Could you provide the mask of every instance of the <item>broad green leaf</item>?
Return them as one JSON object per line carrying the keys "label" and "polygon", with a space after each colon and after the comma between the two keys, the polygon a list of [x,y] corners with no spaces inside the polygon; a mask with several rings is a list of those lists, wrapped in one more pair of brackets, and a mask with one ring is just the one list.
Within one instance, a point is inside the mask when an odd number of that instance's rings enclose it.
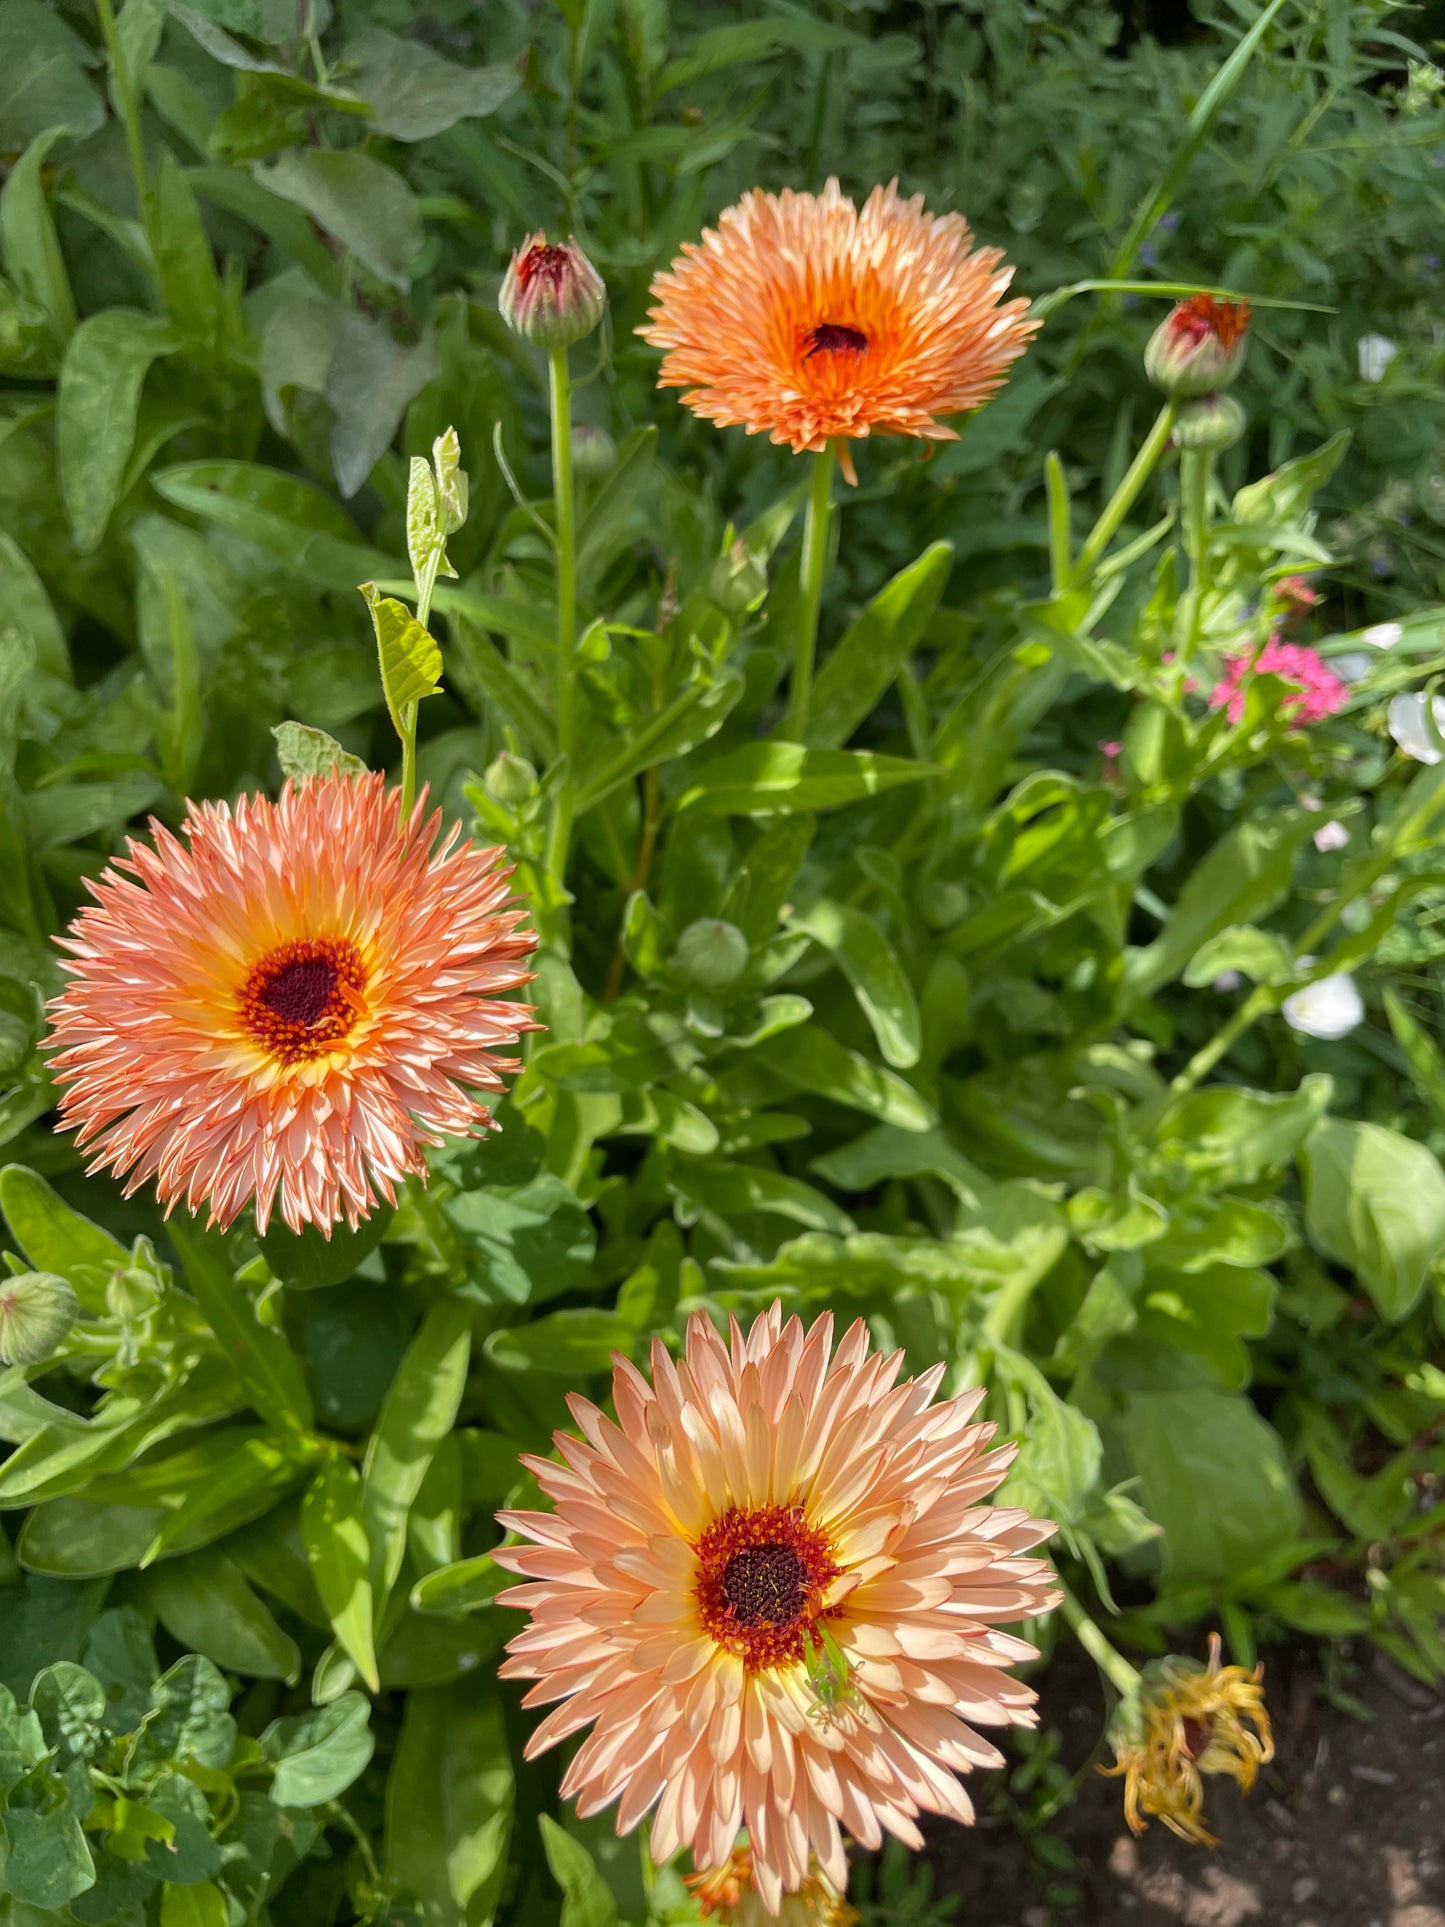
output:
{"label": "broad green leaf", "polygon": [[747,683],[740,672],[727,668],[712,680],[692,682],[670,703],[630,731],[625,745],[608,753],[595,765],[587,764],[580,779],[581,793],[576,810],[579,816],[607,798],[618,786],[650,766],[676,761],[716,733],[743,696]]}
{"label": "broad green leaf", "polygon": [[209,1477],[185,1496],[151,1541],[139,1563],[142,1569],[173,1548],[194,1548],[259,1515],[301,1481],[320,1449],[318,1443],[282,1433],[272,1436],[253,1436],[242,1440],[217,1460]]}
{"label": "broad green leaf", "polygon": [[[58,350],[71,338],[77,325],[76,308],[53,218],[42,184],[42,170],[54,145],[69,131],[64,125],[50,124],[36,135],[10,170],[0,196],[0,259],[19,292],[45,317]],[[34,11],[49,20],[55,20],[48,10],[36,6]],[[30,12],[32,0],[20,0],[23,11]],[[0,66],[0,74],[12,71],[8,66]]]}
{"label": "broad green leaf", "polygon": [[563,1892],[561,1927],[612,1927],[618,1918],[617,1903],[586,1847],[544,1813],[538,1820],[549,1869]]}
{"label": "broad green leaf", "polygon": [[1173,1161],[1219,1185],[1250,1184],[1288,1164],[1328,1108],[1332,1090],[1331,1078],[1317,1074],[1307,1077],[1295,1093],[1272,1094],[1222,1085],[1193,1091],[1171,1101],[1155,1128],[1155,1142]]}
{"label": "broad green leaf", "polygon": [[938,541],[894,577],[847,630],[819,672],[811,700],[806,736],[809,747],[840,750],[857,727],[869,716],[919,641],[942,595],[953,560],[952,544]]}
{"label": "broad green leaf", "polygon": [[794,910],[790,926],[804,930],[814,941],[834,955],[849,980],[886,1061],[895,1068],[906,1069],[917,1063],[921,1053],[921,1027],[917,1003],[910,983],[894,948],[874,918],[844,903],[822,897],[803,910]]}
{"label": "broad green leaf", "polygon": [[368,1445],[362,1476],[361,1515],[370,1552],[373,1595],[379,1616],[399,1574],[405,1553],[408,1512],[420,1489],[434,1453],[455,1422],[470,1359],[473,1307],[451,1297],[434,1302],[401,1362]]}
{"label": "broad green leaf", "polygon": [[577,1307],[553,1312],[531,1322],[492,1333],[486,1342],[485,1355],[492,1364],[503,1370],[557,1374],[570,1380],[611,1371],[612,1352],[631,1353],[637,1333],[619,1314],[594,1307]]}
{"label": "broad green leaf", "polygon": [[401,291],[410,287],[410,271],[426,240],[416,196],[398,172],[358,149],[331,150],[309,147],[288,149],[270,162],[253,166],[253,178],[272,193],[300,207],[321,228],[335,237],[369,272]]}
{"label": "broad green leaf", "polygon": [[384,1238],[392,1218],[391,1208],[380,1205],[354,1232],[344,1225],[333,1227],[329,1240],[313,1225],[297,1234],[275,1219],[259,1241],[268,1266],[289,1288],[305,1290],[325,1288],[350,1279]]}
{"label": "broad green leaf", "polygon": [[1445,1250],[1445,1172],[1427,1147],[1375,1123],[1325,1119],[1316,1126],[1299,1154],[1305,1192],[1305,1224],[1310,1240],[1321,1253],[1354,1272],[1384,1319],[1401,1320],[1418,1300],[1430,1268]]}
{"label": "broad green leaf", "polygon": [[765,1055],[766,1067],[794,1086],[868,1114],[908,1131],[929,1131],[938,1121],[935,1112],[922,1096],[896,1074],[876,1066],[817,1026],[789,1029],[769,1038]]}
{"label": "broad green leaf", "polygon": [[259,1414],[283,1430],[310,1431],[315,1424],[314,1410],[300,1365],[283,1333],[274,1326],[262,1324],[247,1290],[233,1277],[217,1243],[197,1228],[187,1228],[178,1217],[170,1220],[169,1233],[179,1255],[191,1290]]}
{"label": "broad green leaf", "polygon": [[407,1696],[401,1733],[388,1782],[386,1803],[385,1864],[390,1880],[416,1902],[425,1927],[491,1927],[505,1873],[515,1797],[512,1756],[495,1682],[478,1675],[449,1685],[416,1689]]}
{"label": "broad green leaf", "polygon": [[160,1927],[227,1927],[230,1914],[224,1891],[210,1880],[185,1885],[169,1882],[161,1888]]}
{"label": "broad green leaf", "polygon": [[373,1692],[380,1689],[374,1643],[374,1604],[371,1578],[372,1554],[362,1516],[362,1488],[359,1473],[337,1454],[327,1460],[306,1494],[301,1511],[301,1529],[311,1574],[339,1643]]}
{"label": "broad green leaf", "polygon": [[360,590],[370,610],[377,641],[383,688],[389,709],[400,734],[403,708],[438,693],[442,671],[442,654],[435,641],[402,602],[381,596],[373,583],[365,583]]}
{"label": "broad green leaf", "polygon": [[37,0],[8,0],[0,10],[0,147],[13,153],[45,129],[64,125],[74,139],[81,140],[104,124],[104,105],[84,70],[90,63],[90,48],[54,11]]}
{"label": "broad green leaf", "polygon": [[104,1744],[103,1720],[106,1709],[105,1689],[85,1668],[75,1662],[62,1660],[50,1665],[36,1676],[30,1692],[30,1706],[40,1719],[48,1739],[57,1749],[62,1767],[77,1759],[92,1760]]}
{"label": "broad green leaf", "polygon": [[1282,464],[1278,470],[1239,490],[1231,506],[1231,520],[1238,524],[1271,526],[1294,521],[1308,510],[1314,498],[1337,468],[1350,441],[1350,432],[1342,429],[1323,445],[1305,455]]}
{"label": "broad green leaf", "polygon": [[494,1564],[490,1554],[481,1554],[437,1569],[421,1578],[412,1590],[411,1605],[420,1612],[460,1616],[492,1602],[497,1593],[512,1583],[512,1577]]}
{"label": "broad green leaf", "polygon": [[9,1851],[1,1857],[6,1891],[17,1903],[43,1910],[60,1909],[95,1883],[95,1865],[79,1823],[69,1808],[53,1814],[38,1808],[12,1806],[0,1816],[0,1835]]}
{"label": "broad green leaf", "polygon": [[852,1219],[823,1194],[804,1182],[768,1168],[739,1163],[688,1163],[680,1168],[670,1183],[675,1195],[692,1210],[707,1209],[727,1220],[742,1212],[755,1211],[786,1218],[807,1228],[843,1237],[857,1229]]}
{"label": "broad green leaf", "polygon": [[364,576],[386,577],[396,566],[394,559],[365,545],[355,525],[327,494],[303,479],[251,462],[220,460],[183,463],[151,473],[150,483],[165,500],[186,511],[244,537],[291,574],[319,588],[350,592]]}
{"label": "broad green leaf", "polygon": [[142,1768],[192,1760],[206,1767],[221,1768],[229,1762],[237,1728],[229,1713],[230,1689],[211,1659],[192,1653],[182,1658],[154,1683],[149,1694],[150,1709],[136,1738],[135,1761]]}
{"label": "broad green leaf", "polygon": [[15,624],[29,639],[34,649],[35,667],[68,683],[74,681],[67,640],[43,582],[27,556],[9,534],[0,529],[0,605],[6,625]]}
{"label": "broad green leaf", "polygon": [[1235,971],[1259,984],[1278,984],[1292,982],[1300,972],[1292,947],[1280,934],[1246,925],[1231,925],[1206,941],[1190,960],[1182,975],[1186,987],[1198,988],[1211,984],[1225,972]]}
{"label": "broad green leaf", "polygon": [[798,743],[757,741],[725,753],[705,768],[675,806],[710,814],[765,815],[834,808],[936,774],[931,766],[894,757],[832,749],[809,749]]}
{"label": "broad green leaf", "polygon": [[396,435],[410,401],[440,373],[434,338],[426,329],[412,346],[398,342],[388,325],[352,311],[340,318],[325,378],[324,395],[334,414],[330,440],[332,463],[341,495],[349,499],[361,489]]}
{"label": "broad green leaf", "polygon": [[372,1757],[376,1743],[369,1727],[370,1706],[362,1694],[348,1692],[326,1706],[273,1722],[260,1737],[263,1758],[276,1764],[271,1796],[278,1806],[292,1808],[315,1808],[337,1798],[357,1779]]}
{"label": "broad green leaf", "polygon": [[134,444],[142,386],[153,361],[174,351],[176,341],[167,322],[134,309],[107,309],[82,321],[68,342],[60,369],[56,426],[58,467],[61,494],[78,549],[93,550],[100,542],[118,500]]}
{"label": "broad green leaf", "polygon": [[97,1314],[105,1309],[105,1290],[114,1271],[128,1263],[128,1251],[106,1231],[68,1206],[43,1177],[21,1165],[11,1164],[0,1170],[0,1201],[10,1232],[34,1268],[66,1277],[87,1309]]}
{"label": "broad green leaf", "polygon": [[522,84],[517,63],[505,60],[475,69],[458,65],[417,41],[401,38],[378,26],[368,26],[348,47],[348,56],[361,64],[356,86],[371,104],[370,118],[382,133],[409,143],[431,139],[464,119],[487,117],[496,111]]}
{"label": "broad green leaf", "polygon": [[216,342],[222,322],[222,293],[211,246],[194,194],[183,170],[168,151],[163,151],[153,187],[149,229],[156,274],[167,315],[178,332],[205,345]]}
{"label": "broad green leaf", "polygon": [[255,1677],[294,1681],[301,1672],[301,1653],[235,1565],[213,1548],[153,1566],[140,1581],[141,1597],[180,1644],[225,1669]]}
{"label": "broad green leaf", "polygon": [[[278,760],[283,776],[300,780],[336,771],[348,775],[365,774],[367,766],[362,759],[348,753],[331,737],[322,731],[289,720],[273,727],[272,734],[276,740]],[[333,1242],[338,1234],[333,1231]]]}
{"label": "broad green leaf", "polygon": [[561,1179],[545,1173],[522,1185],[494,1185],[462,1192],[443,1201],[442,1212],[467,1243],[472,1281],[487,1303],[525,1305],[581,1288],[588,1276],[596,1244],[595,1229],[571,1188]]}

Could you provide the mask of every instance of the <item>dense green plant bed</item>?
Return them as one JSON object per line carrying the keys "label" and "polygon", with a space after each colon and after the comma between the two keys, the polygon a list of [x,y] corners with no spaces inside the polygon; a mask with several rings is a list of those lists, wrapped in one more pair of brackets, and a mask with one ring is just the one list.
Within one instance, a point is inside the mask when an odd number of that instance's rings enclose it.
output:
{"label": "dense green plant bed", "polygon": [[[1036,1831],[1069,1792],[1044,1736],[1022,1733],[1026,1649],[1078,1639],[1120,1704],[1110,1734],[1132,1808],[1202,1838],[1200,1770],[1252,1780],[1270,1739],[1255,1668],[1284,1637],[1358,1635],[1425,1682],[1445,1677],[1445,1066],[1440,1037],[1445,775],[1445,349],[1439,324],[1445,86],[1393,5],[1233,2],[1168,46],[1106,6],[669,8],[653,0],[432,8],[0,0],[0,1177],[9,1271],[0,1298],[0,1923],[182,1927],[331,1922],[754,1922],[787,1890],[784,1920],[846,1921],[827,1838],[874,1843],[968,1794]],[[789,1742],[698,1691],[630,1776],[583,1730],[634,1619],[670,1628],[661,1571],[750,1695],[790,1679]],[[968,1680],[1005,1756],[891,1753],[887,1719],[951,1720]],[[756,187],[823,198],[745,203],[706,299],[653,279]],[[929,1422],[864,1359],[892,1352],[1019,1448],[1005,1472],[956,1406]],[[896,175],[929,217],[879,191],[867,263],[826,278],[824,232]],[[879,1919],[925,1901],[894,1846],[859,1898]],[[796,263],[782,382],[752,326]],[[765,1823],[726,1884],[733,1798]],[[842,1344],[828,1395],[810,1375],[825,1314]],[[553,1752],[514,1675],[563,1703]],[[866,1563],[913,1544],[895,1598]],[[965,1633],[891,1624],[948,1604]],[[342,1105],[362,1025],[379,1039]],[[590,1621],[566,1601],[607,1569]]]}

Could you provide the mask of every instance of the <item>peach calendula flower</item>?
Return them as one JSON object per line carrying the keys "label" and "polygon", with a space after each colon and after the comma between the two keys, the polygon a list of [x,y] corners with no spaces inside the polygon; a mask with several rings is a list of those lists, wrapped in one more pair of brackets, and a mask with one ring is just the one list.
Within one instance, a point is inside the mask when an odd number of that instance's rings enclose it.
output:
{"label": "peach calendula flower", "polygon": [[407,1172],[424,1176],[423,1147],[492,1122],[474,1091],[500,1091],[511,1061],[495,1053],[532,1026],[527,1008],[496,996],[527,981],[524,960],[535,941],[512,902],[500,852],[459,843],[457,829],[436,849],[440,812],[426,819],[423,799],[405,822],[381,775],[335,774],[284,787],[279,800],[191,804],[179,840],[153,821],[154,850],[137,843],[90,887],[97,901],[81,910],[64,944],[72,982],[50,1006],[61,1115],[98,1168],[127,1177],[127,1195],[152,1178],[164,1206],[208,1204],[210,1223],[228,1226],[252,1200],[261,1233],[275,1208],[294,1232],[311,1222],[327,1235],[343,1215],[353,1229]]}
{"label": "peach calendula flower", "polygon": [[1013,276],[998,249],[972,249],[971,229],[960,214],[927,215],[921,197],[902,199],[895,183],[873,190],[860,214],[831,178],[822,194],[751,191],[652,283],[650,321],[637,332],[665,352],[658,385],[685,389],[683,400],[694,412],[723,426],[738,425],[804,452],[836,441],[845,475],[855,481],[848,441],[876,432],[955,440],[957,432],[939,419],[977,408],[994,394],[1039,324],[1026,318],[1027,300],[999,301]]}
{"label": "peach calendula flower", "polygon": [[876,1849],[885,1829],[917,1848],[920,1811],[973,1819],[956,1773],[1003,1762],[975,1725],[1034,1724],[1033,1692],[1005,1673],[1036,1650],[1001,1627],[1048,1611],[1059,1599],[1046,1563],[1028,1554],[1054,1527],[983,1500],[1002,1480],[1015,1448],[986,1451],[994,1427],[972,1421],[983,1392],[933,1404],[944,1366],[897,1384],[903,1354],[874,1355],[860,1319],[833,1353],[831,1315],[805,1329],[775,1306],[725,1343],[704,1315],[692,1317],[680,1362],[653,1340],[651,1382],[624,1357],[614,1357],[616,1423],[576,1395],[568,1403],[585,1439],[556,1435],[564,1463],[526,1458],[555,1511],[500,1514],[502,1525],[538,1542],[497,1551],[497,1563],[531,1581],[499,1597],[532,1613],[500,1673],[537,1680],[525,1703],[561,1701],[531,1736],[528,1757],[591,1725],[562,1782],[584,1818],[618,1800],[618,1832],[631,1831],[655,1805],[650,1851],[660,1861],[687,1844],[699,1869],[724,1869],[746,1827],[758,1894],[772,1915],[820,1869],[836,1893],[847,1887],[843,1832]]}
{"label": "peach calendula flower", "polygon": [[1121,1707],[1122,1729],[1115,1743],[1116,1766],[1104,1770],[1108,1776],[1125,1775],[1125,1816],[1136,1835],[1147,1829],[1146,1815],[1156,1816],[1181,1838],[1210,1847],[1218,1843],[1202,1824],[1205,1775],[1226,1773],[1248,1794],[1261,1766],[1274,1758],[1273,1738],[1262,1690],[1262,1670],[1220,1665],[1221,1643],[1218,1634],[1210,1634],[1208,1666],[1174,1656],[1145,1669],[1137,1699]]}
{"label": "peach calendula flower", "polygon": [[751,1847],[741,1843],[723,1866],[686,1877],[685,1885],[691,1890],[703,1918],[716,1921],[718,1927],[855,1927],[861,1917],[815,1869],[807,1875],[800,1889],[785,1895],[777,1912],[768,1911],[757,1889]]}

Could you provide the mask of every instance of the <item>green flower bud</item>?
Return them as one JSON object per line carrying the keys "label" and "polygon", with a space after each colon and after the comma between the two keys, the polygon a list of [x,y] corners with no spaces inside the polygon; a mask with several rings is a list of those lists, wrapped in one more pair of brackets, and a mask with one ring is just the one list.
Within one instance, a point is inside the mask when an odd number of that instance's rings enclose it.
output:
{"label": "green flower bud", "polygon": [[606,288],[599,274],[573,240],[563,245],[549,245],[541,232],[527,238],[512,258],[499,295],[499,309],[508,326],[528,340],[547,350],[559,349],[584,338],[599,325],[606,307]]}
{"label": "green flower bud", "polygon": [[64,1278],[44,1272],[26,1272],[0,1282],[0,1362],[11,1365],[39,1363],[53,1355],[77,1320],[80,1308],[76,1295]]}
{"label": "green flower bud", "polygon": [[596,480],[610,473],[617,463],[617,449],[614,440],[604,427],[588,423],[573,423],[572,438],[574,467],[578,476]]}
{"label": "green flower bud", "polygon": [[486,790],[495,800],[513,809],[521,807],[538,793],[537,771],[530,762],[504,748],[487,768],[484,779]]}
{"label": "green flower bud", "polygon": [[1229,386],[1241,367],[1247,345],[1248,304],[1223,301],[1202,293],[1176,305],[1151,338],[1145,350],[1145,370],[1150,380],[1167,394],[1180,399],[1213,394]]}
{"label": "green flower bud", "polygon": [[1173,425],[1173,439],[1179,450],[1221,452],[1233,446],[1244,433],[1247,423],[1245,411],[1233,397],[1223,394],[1212,394],[1188,401],[1180,409]]}
{"label": "green flower bud", "polygon": [[110,1315],[124,1323],[137,1320],[145,1316],[158,1305],[163,1294],[161,1282],[153,1272],[132,1265],[116,1268],[106,1286],[106,1305]]}
{"label": "green flower bud", "polygon": [[715,563],[709,579],[708,592],[711,600],[728,615],[740,615],[759,607],[767,592],[768,578],[765,564],[740,539],[733,542],[728,552]]}
{"label": "green flower bud", "polygon": [[722,919],[699,919],[688,926],[681,934],[674,955],[674,963],[694,984],[711,989],[722,988],[734,982],[746,970],[750,953],[747,938],[736,926]]}

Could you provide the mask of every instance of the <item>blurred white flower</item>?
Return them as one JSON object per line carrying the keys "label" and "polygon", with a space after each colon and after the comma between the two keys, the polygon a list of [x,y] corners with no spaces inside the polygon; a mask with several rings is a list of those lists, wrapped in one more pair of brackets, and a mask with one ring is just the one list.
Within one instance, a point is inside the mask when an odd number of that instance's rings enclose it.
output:
{"label": "blurred white flower", "polygon": [[1377,384],[1383,377],[1386,370],[1398,353],[1398,343],[1380,334],[1371,333],[1361,337],[1357,344],[1359,376],[1363,380]]}
{"label": "blurred white flower", "polygon": [[1361,632],[1361,640],[1374,648],[1384,650],[1394,647],[1404,634],[1403,624],[1397,621],[1386,621],[1367,628]]}
{"label": "blurred white flower", "polygon": [[1323,824],[1313,835],[1313,842],[1318,851],[1325,853],[1346,847],[1350,840],[1350,832],[1344,824],[1334,819]]}
{"label": "blurred white flower", "polygon": [[1244,980],[1242,974],[1237,969],[1227,969],[1217,974],[1212,983],[1212,989],[1219,994],[1227,994],[1240,988]]}
{"label": "blurred white flower", "polygon": [[1371,657],[1363,652],[1349,652],[1329,659],[1328,666],[1343,682],[1351,684],[1361,681],[1369,674],[1373,666]]}
{"label": "blurred white flower", "polygon": [[[1364,1006],[1359,990],[1350,974],[1338,973],[1318,980],[1285,999],[1281,1006],[1281,1013],[1290,1027],[1298,1032],[1323,1040],[1336,1040],[1352,1032],[1364,1019]],[[1314,960],[1301,957],[1300,964],[1306,967]]]}
{"label": "blurred white flower", "polygon": [[[1425,719],[1425,696],[1419,692],[1399,694],[1392,700],[1387,710],[1387,726],[1394,741],[1405,755],[1427,764],[1440,762],[1440,750],[1430,736]],[[1433,717],[1437,730],[1445,731],[1445,697],[1437,695],[1433,701]]]}

